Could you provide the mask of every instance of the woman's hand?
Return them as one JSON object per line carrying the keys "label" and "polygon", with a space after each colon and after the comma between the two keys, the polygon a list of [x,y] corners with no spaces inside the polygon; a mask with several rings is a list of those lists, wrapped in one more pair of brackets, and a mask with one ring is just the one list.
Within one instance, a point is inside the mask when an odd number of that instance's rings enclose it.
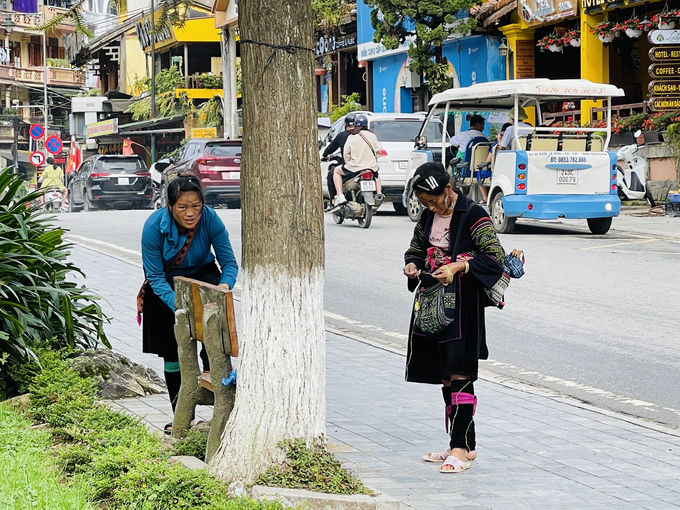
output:
{"label": "woman's hand", "polygon": [[220,289],[225,291],[229,291],[231,290],[228,284],[221,284],[217,287]]}
{"label": "woman's hand", "polygon": [[404,267],[403,271],[404,273],[407,277],[412,279],[417,277],[419,273],[419,271],[414,263],[409,263]]}
{"label": "woman's hand", "polygon": [[440,282],[446,285],[450,284],[453,280],[454,275],[459,272],[464,272],[466,267],[464,262],[457,262],[442,266],[431,275]]}
{"label": "woman's hand", "polygon": [[523,265],[525,262],[524,252],[518,249],[513,249],[510,255],[521,260]]}

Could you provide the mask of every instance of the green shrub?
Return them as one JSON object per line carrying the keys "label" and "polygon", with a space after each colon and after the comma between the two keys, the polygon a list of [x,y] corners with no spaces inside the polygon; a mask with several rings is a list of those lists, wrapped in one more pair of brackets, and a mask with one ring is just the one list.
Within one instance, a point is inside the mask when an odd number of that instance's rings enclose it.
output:
{"label": "green shrub", "polygon": [[186,436],[177,442],[173,447],[173,455],[180,455],[193,456],[201,460],[205,460],[208,435],[198,430],[189,430]]}
{"label": "green shrub", "polygon": [[282,441],[281,446],[286,449],[286,458],[282,466],[273,466],[257,479],[256,484],[269,486],[308,490],[333,494],[373,494],[370,490],[363,485],[361,481],[343,468],[341,464],[327,449],[325,441],[320,440],[309,448],[302,439]]}
{"label": "green shrub", "polygon": [[356,92],[349,95],[342,95],[342,106],[336,107],[331,106],[332,110],[329,116],[332,124],[343,116],[352,111],[357,111],[361,110],[361,106],[359,103],[360,97],[359,93]]}
{"label": "green shrub", "polygon": [[[51,225],[51,218],[30,205],[41,196],[40,192],[23,194],[24,182],[6,168],[0,172],[0,254],[0,352],[4,353],[7,366],[18,366],[29,357],[37,359],[33,350],[49,342],[56,348],[94,347],[100,343],[110,347],[103,330],[105,319],[100,306],[96,302],[99,298],[84,287],[76,284],[70,277],[75,273],[83,274],[76,266],[67,261],[71,246],[63,241],[64,231]],[[0,371],[0,399],[4,399],[12,380],[8,369]]]}

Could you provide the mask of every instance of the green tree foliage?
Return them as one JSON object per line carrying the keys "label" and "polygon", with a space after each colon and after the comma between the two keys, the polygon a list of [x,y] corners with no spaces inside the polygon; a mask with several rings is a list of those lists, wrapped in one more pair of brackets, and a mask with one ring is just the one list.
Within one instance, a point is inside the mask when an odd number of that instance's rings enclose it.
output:
{"label": "green tree foliage", "polygon": [[[382,43],[387,49],[395,49],[408,38],[415,35],[415,40],[410,44],[408,55],[411,60],[408,69],[428,79],[429,92],[436,93],[451,87],[451,80],[448,76],[448,62],[442,54],[442,45],[449,37],[465,35],[478,26],[475,18],[464,19],[459,17],[474,6],[480,4],[480,0],[366,0],[367,5],[373,8],[371,15],[371,23],[375,30],[374,41]],[[405,27],[411,26],[415,21],[415,34]]]}
{"label": "green tree foliage", "polygon": [[[71,247],[63,239],[64,231],[52,225],[48,216],[31,205],[40,197],[41,192],[26,193],[23,181],[6,169],[0,172],[0,353],[0,363],[15,364],[29,357],[35,357],[34,350],[37,346],[51,341],[56,348],[93,347],[100,343],[110,347],[103,330],[105,318],[94,294],[73,281],[74,274],[82,274],[79,269],[67,260]],[[0,401],[7,388],[9,376],[6,370],[0,370]]]}
{"label": "green tree foliage", "polygon": [[312,0],[312,10],[314,18],[314,29],[323,31],[324,33],[329,34],[342,24],[342,20],[349,15],[354,4],[346,0]]}
{"label": "green tree foliage", "polygon": [[[175,112],[177,105],[175,94],[175,89],[183,87],[185,83],[183,75],[176,66],[172,66],[161,71],[156,75],[156,109],[157,117],[167,117],[172,116]],[[151,97],[147,96],[132,104],[124,113],[130,113],[134,121],[139,121],[146,120],[151,118]],[[141,93],[150,91],[151,79],[146,77],[135,81],[134,88]]]}

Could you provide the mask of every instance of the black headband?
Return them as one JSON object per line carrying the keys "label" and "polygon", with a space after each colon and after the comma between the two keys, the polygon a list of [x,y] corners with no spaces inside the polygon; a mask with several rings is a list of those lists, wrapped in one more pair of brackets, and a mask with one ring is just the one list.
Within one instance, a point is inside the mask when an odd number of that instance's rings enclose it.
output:
{"label": "black headband", "polygon": [[439,179],[433,175],[421,175],[423,174],[415,176],[413,183],[413,188],[423,191],[429,194],[438,194],[442,192],[448,182],[448,176],[446,176],[446,182],[443,183],[439,181]]}

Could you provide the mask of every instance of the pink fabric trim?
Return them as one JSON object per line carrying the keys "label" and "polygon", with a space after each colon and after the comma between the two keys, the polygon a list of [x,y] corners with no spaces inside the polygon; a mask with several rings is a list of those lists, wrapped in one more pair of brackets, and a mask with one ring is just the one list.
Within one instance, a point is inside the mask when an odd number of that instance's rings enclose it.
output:
{"label": "pink fabric trim", "polygon": [[456,396],[455,397],[455,401],[452,399],[452,405],[446,407],[445,414],[445,418],[446,432],[449,433],[449,423],[451,415],[453,410],[453,406],[462,405],[473,405],[473,417],[476,412],[477,401],[477,397],[473,394],[462,392],[458,392],[456,393],[452,393],[452,397]]}

